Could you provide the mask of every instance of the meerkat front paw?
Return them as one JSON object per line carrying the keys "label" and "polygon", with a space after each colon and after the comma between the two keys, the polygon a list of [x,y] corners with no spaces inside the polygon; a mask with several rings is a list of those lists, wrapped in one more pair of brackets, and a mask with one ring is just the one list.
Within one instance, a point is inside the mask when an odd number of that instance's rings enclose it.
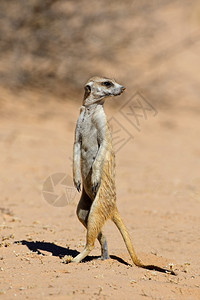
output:
{"label": "meerkat front paw", "polygon": [[78,192],[82,191],[81,190],[81,181],[79,180],[74,180],[74,184]]}
{"label": "meerkat front paw", "polygon": [[97,173],[94,177],[94,173],[92,176],[92,191],[95,196],[97,192],[100,184],[100,179]]}
{"label": "meerkat front paw", "polygon": [[99,186],[99,182],[92,184],[92,191],[95,196],[96,194]]}

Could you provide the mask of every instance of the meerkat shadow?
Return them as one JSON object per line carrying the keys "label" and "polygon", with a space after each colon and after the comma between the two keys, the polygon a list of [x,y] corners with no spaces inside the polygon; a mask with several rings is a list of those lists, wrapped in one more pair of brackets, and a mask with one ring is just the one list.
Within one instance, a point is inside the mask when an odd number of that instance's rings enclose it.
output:
{"label": "meerkat shadow", "polygon": [[[53,256],[57,256],[60,258],[62,258],[69,255],[73,257],[77,256],[80,252],[76,250],[59,246],[55,244],[50,242],[38,241],[32,241],[23,240],[19,241],[16,241],[13,243],[17,244],[26,245],[29,250],[38,254],[39,255],[43,255],[43,256],[47,255],[40,251],[42,251],[52,253]],[[130,265],[122,259],[114,255],[111,255],[110,258],[119,262],[120,263],[127,265]],[[81,262],[87,262],[102,258],[99,256],[88,256]]]}
{"label": "meerkat shadow", "polygon": [[39,255],[43,255],[43,256],[47,255],[40,251],[42,251],[52,253],[52,256],[57,256],[61,258],[62,258],[66,255],[76,256],[80,253],[76,250],[71,249],[56,245],[56,244],[50,242],[38,241],[32,241],[22,240],[20,241],[16,241],[13,243],[18,244],[25,245],[30,251],[35,252]]}

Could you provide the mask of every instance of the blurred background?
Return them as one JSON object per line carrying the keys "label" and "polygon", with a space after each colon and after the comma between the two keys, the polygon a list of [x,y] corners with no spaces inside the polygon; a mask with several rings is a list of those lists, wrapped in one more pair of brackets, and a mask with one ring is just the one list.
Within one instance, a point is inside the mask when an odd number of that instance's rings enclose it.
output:
{"label": "blurred background", "polygon": [[14,91],[24,89],[41,90],[47,93],[54,93],[56,97],[67,98],[77,96],[82,90],[83,85],[89,77],[97,74],[113,77],[122,81],[129,89],[141,89],[148,93],[148,97],[167,105],[171,105],[175,102],[181,102],[190,107],[195,106],[198,100],[200,75],[199,69],[200,65],[200,5],[198,0],[178,0],[172,1],[168,0],[100,1],[89,2],[84,0],[79,1],[61,0],[18,0],[0,1],[0,85]]}

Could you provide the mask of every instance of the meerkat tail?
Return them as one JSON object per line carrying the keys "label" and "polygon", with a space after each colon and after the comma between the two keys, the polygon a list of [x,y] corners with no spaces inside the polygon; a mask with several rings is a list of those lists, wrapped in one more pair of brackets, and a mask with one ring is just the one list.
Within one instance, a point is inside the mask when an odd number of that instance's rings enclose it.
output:
{"label": "meerkat tail", "polygon": [[119,230],[122,236],[128,251],[134,264],[139,267],[150,270],[153,270],[161,272],[168,273],[173,275],[177,275],[171,270],[152,265],[146,265],[142,263],[142,262],[137,256],[133,247],[131,239],[127,229],[118,211],[116,210],[112,218],[113,221]]}
{"label": "meerkat tail", "polygon": [[118,212],[119,211],[116,211],[112,219],[114,223],[115,223],[121,234],[126,245],[128,251],[131,257],[134,264],[139,267],[143,267],[143,263],[138,259],[134,249],[131,241],[130,236],[127,229]]}

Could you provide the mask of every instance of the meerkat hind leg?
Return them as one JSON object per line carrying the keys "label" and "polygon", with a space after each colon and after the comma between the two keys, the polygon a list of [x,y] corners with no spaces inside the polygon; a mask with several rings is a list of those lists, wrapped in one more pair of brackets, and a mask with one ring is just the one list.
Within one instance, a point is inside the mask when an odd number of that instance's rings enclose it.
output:
{"label": "meerkat hind leg", "polygon": [[[82,260],[93,250],[95,242],[95,241],[99,236],[100,241],[104,241],[104,245],[102,246],[104,249],[105,245],[105,238],[101,232],[102,227],[104,224],[104,219],[99,212],[99,209],[97,204],[95,207],[91,207],[87,222],[87,228],[86,245],[84,250],[74,258],[73,257],[72,262],[74,262],[78,263]],[[105,255],[108,253],[104,252],[103,255]]]}
{"label": "meerkat hind leg", "polygon": [[[101,248],[101,260],[105,260],[110,258],[109,256],[107,242],[105,235],[100,231],[97,238],[100,244]],[[79,214],[79,219],[83,225],[87,228],[87,217],[85,218],[83,218],[81,219]],[[84,216],[89,215],[89,211],[88,209],[88,214],[82,214],[82,216]]]}
{"label": "meerkat hind leg", "polygon": [[[88,238],[87,239],[86,245],[84,250],[74,258],[72,260],[70,259],[71,262],[79,263],[81,261],[93,250],[94,246],[94,242],[96,238],[95,235],[94,237],[92,232],[90,237],[90,233]],[[101,231],[98,236],[98,240],[100,241],[102,251],[101,259],[104,260],[109,259],[109,256],[107,246],[107,241]],[[105,242],[101,242],[102,240]],[[91,242],[88,241],[91,240]],[[88,234],[87,235],[88,237]]]}
{"label": "meerkat hind leg", "polygon": [[[83,225],[87,228],[88,218],[90,211],[92,203],[92,201],[86,193],[84,189],[83,190],[82,195],[77,208],[77,214],[78,218]],[[104,260],[109,259],[108,249],[107,245],[107,241],[106,238],[102,232],[103,231],[100,231],[97,237],[101,247],[101,259]],[[67,261],[72,261],[73,259],[72,257],[68,257]]]}
{"label": "meerkat hind leg", "polygon": [[105,237],[102,232],[102,230],[98,235],[98,240],[101,246],[101,259],[104,260],[111,258],[109,256],[108,250],[107,241]]}

